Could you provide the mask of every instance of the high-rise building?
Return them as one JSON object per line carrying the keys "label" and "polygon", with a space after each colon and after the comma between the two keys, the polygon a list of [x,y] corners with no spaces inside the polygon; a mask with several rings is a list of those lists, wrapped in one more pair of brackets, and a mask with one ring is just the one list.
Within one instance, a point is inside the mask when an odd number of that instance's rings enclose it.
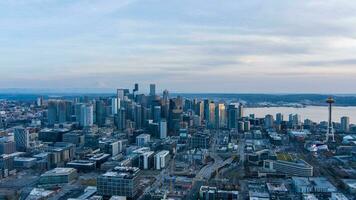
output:
{"label": "high-rise building", "polygon": [[30,139],[30,135],[28,130],[22,127],[15,127],[14,130],[14,137],[16,145],[16,150],[19,151],[26,151],[29,146]]}
{"label": "high-rise building", "polygon": [[226,126],[226,109],[224,104],[222,103],[218,103],[215,108],[215,128],[225,128]]}
{"label": "high-rise building", "polygon": [[244,108],[242,104],[240,102],[238,109],[238,119],[242,119],[244,115]]}
{"label": "high-rise building", "polygon": [[154,156],[155,168],[155,169],[160,170],[164,168],[168,165],[169,161],[169,151],[164,150],[159,152]]}
{"label": "high-rise building", "polygon": [[161,119],[160,124],[160,139],[165,139],[167,136],[167,120],[165,119]]}
{"label": "high-rise building", "polygon": [[161,106],[154,106],[153,115],[153,119],[155,123],[159,123],[161,120]]}
{"label": "high-rise building", "polygon": [[100,127],[105,125],[106,114],[106,110],[105,103],[103,100],[99,100],[95,102],[95,110],[96,124]]}
{"label": "high-rise building", "polygon": [[275,127],[274,126],[274,119],[273,115],[269,115],[269,114],[265,116],[265,120],[264,124],[265,122],[265,128],[267,129]]}
{"label": "high-rise building", "polygon": [[162,117],[168,119],[169,117],[169,94],[168,90],[164,90],[163,92],[162,105]]}
{"label": "high-rise building", "polygon": [[228,105],[227,113],[228,123],[227,125],[229,129],[236,129],[237,127],[237,116],[238,110],[235,105],[236,104],[232,104]]}
{"label": "high-rise building", "polygon": [[57,101],[58,105],[57,109],[58,107],[57,113],[58,111],[57,115],[58,113],[58,122],[61,123],[65,123],[67,120],[67,116],[66,111],[67,113],[66,105],[65,101],[58,101],[58,103]]}
{"label": "high-rise building", "polygon": [[117,98],[112,98],[111,101],[111,114],[114,115],[118,113],[118,102]]}
{"label": "high-rise building", "polygon": [[277,125],[281,125],[284,119],[284,117],[282,113],[277,113],[276,116],[276,123]]}
{"label": "high-rise building", "polygon": [[124,108],[120,108],[118,112],[115,116],[115,120],[117,128],[122,131],[123,130],[127,129],[126,128],[126,113]]}
{"label": "high-rise building", "polygon": [[204,116],[203,114],[204,118],[205,122],[206,120],[206,124],[209,124],[210,118],[210,112],[209,108],[211,107],[209,107],[210,101],[207,99],[205,99],[203,104],[204,112]]}
{"label": "high-rise building", "polygon": [[55,124],[58,120],[57,105],[57,101],[53,100],[49,100],[51,101],[48,101],[48,112],[47,116],[48,120],[48,125],[50,125],[50,126]]}
{"label": "high-rise building", "polygon": [[214,102],[210,102],[209,105],[209,112],[210,110],[209,115],[209,120],[208,127],[214,127],[215,125],[215,106],[216,106]]}
{"label": "high-rise building", "polygon": [[154,84],[150,84],[150,90],[149,95],[151,96],[155,96],[156,94],[156,85]]}
{"label": "high-rise building", "polygon": [[93,125],[94,120],[94,116],[93,105],[85,104],[84,103],[81,107],[80,116],[80,125],[83,127],[88,127]]}
{"label": "high-rise building", "polygon": [[134,108],[134,121],[136,125],[137,130],[138,129],[142,128],[143,124],[142,108],[143,107],[139,104],[136,104]]}
{"label": "high-rise building", "polygon": [[346,116],[343,116],[341,119],[341,131],[346,133],[350,131],[350,118]]}
{"label": "high-rise building", "polygon": [[121,106],[121,102],[124,101],[125,91],[124,89],[117,89],[117,104],[118,108],[119,108],[123,107]]}
{"label": "high-rise building", "polygon": [[141,134],[136,137],[136,142],[137,146],[145,146],[149,141],[150,143],[150,135],[148,134]]}

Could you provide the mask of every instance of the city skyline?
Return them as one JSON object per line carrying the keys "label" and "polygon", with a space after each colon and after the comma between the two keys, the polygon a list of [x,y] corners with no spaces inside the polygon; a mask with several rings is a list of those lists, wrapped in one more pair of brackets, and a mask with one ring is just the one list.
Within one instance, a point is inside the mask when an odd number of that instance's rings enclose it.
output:
{"label": "city skyline", "polygon": [[112,1],[50,1],[31,0],[27,1],[0,1],[0,24],[3,28],[0,32],[0,51],[2,55],[0,62],[0,73],[4,75],[0,81],[0,88],[20,88],[64,90],[68,88],[92,88],[98,90],[108,88],[129,88],[134,80],[138,80],[140,84],[156,83],[177,92],[262,93],[355,93],[355,74],[356,30],[354,26],[356,3],[349,1],[324,0],[310,1],[272,1],[267,3],[263,1],[225,1],[223,5],[217,1],[144,1],[134,0]]}

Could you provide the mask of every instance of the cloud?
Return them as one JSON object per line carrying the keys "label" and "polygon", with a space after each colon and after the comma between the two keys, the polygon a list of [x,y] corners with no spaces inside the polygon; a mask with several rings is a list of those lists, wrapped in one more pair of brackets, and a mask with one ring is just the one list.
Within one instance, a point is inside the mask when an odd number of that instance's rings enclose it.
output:
{"label": "cloud", "polygon": [[[113,87],[117,85],[129,85],[134,82],[157,82],[178,90],[188,89],[198,91],[211,89],[225,91],[256,90],[260,89],[264,91],[295,90],[318,91],[313,81],[321,84],[326,77],[333,79],[338,87],[333,88],[336,93],[356,87],[356,83],[348,78],[355,75],[354,65],[356,62],[353,58],[356,52],[355,2],[343,0],[287,1],[278,0],[270,2],[259,0],[229,0],[222,2],[214,0],[179,0],[165,1],[149,0],[145,1],[123,0],[95,1],[27,0],[12,1],[5,0],[0,2],[0,52],[2,56],[0,60],[0,74],[6,74],[1,83],[2,87],[39,87],[43,86],[62,87]],[[342,76],[346,77],[343,83],[336,82]],[[275,88],[281,82],[291,85],[281,84]],[[301,78],[306,80],[300,83]]]}

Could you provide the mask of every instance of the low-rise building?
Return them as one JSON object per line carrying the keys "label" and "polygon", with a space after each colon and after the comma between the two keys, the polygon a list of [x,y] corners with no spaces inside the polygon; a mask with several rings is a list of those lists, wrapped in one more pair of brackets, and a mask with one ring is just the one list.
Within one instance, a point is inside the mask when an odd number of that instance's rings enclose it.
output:
{"label": "low-rise building", "polygon": [[39,184],[42,185],[51,185],[64,184],[69,183],[77,178],[77,170],[73,168],[55,168],[55,169],[48,171],[41,175],[39,180]]}
{"label": "low-rise building", "polygon": [[115,167],[114,170],[107,172],[104,174],[100,175],[97,179],[97,185],[98,193],[99,195],[108,196],[125,196],[132,199],[138,194],[138,176],[140,172],[140,169],[135,167]]}

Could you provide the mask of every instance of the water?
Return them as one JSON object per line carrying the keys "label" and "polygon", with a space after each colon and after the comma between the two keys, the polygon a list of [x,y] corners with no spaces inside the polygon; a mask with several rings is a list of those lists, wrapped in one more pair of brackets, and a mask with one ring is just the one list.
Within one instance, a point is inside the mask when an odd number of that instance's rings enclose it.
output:
{"label": "water", "polygon": [[[308,106],[303,108],[285,107],[272,107],[250,108],[244,108],[244,115],[246,116],[250,114],[255,114],[255,117],[262,118],[269,113],[275,117],[276,113],[282,113],[284,116],[284,120],[288,120],[288,114],[299,114],[302,120],[309,119],[315,122],[328,121],[328,107],[324,106]],[[340,118],[343,116],[347,116],[350,117],[350,123],[356,124],[356,107],[333,107],[333,122],[340,122]]]}

